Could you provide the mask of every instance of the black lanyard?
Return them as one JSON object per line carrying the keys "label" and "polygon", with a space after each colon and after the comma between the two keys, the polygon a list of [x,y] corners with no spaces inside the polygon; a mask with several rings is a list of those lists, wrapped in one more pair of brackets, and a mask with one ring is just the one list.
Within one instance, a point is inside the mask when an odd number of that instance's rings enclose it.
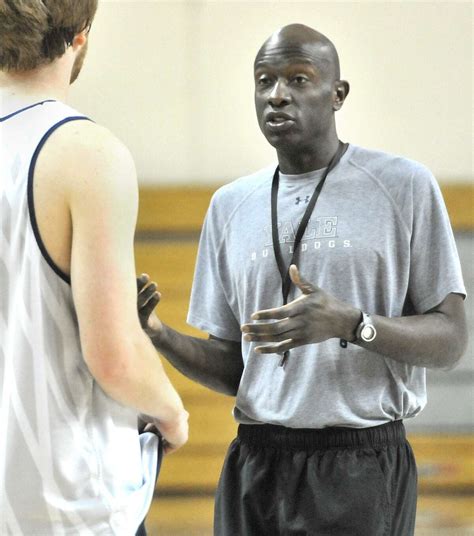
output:
{"label": "black lanyard", "polygon": [[[283,305],[287,304],[288,297],[291,286],[291,280],[289,274],[289,267],[295,262],[299,245],[307,227],[308,223],[327,177],[332,170],[337,165],[348,146],[348,143],[339,142],[338,149],[327,167],[323,176],[317,185],[307,206],[305,212],[297,230],[294,243],[292,257],[289,266],[286,267],[282,255],[278,232],[278,218],[277,207],[279,183],[279,165],[276,169],[273,178],[271,196],[271,206],[272,236],[274,253],[282,281],[282,287]],[[289,355],[289,351],[285,351],[279,366],[283,366]]]}

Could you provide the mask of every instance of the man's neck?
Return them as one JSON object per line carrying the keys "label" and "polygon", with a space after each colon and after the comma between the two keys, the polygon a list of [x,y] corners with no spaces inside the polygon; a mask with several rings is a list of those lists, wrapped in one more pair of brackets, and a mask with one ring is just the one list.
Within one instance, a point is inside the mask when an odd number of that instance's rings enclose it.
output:
{"label": "man's neck", "polygon": [[8,106],[16,106],[20,107],[32,103],[50,99],[64,101],[67,99],[69,88],[69,83],[67,67],[61,60],[28,72],[0,72],[0,101],[4,103],[8,103]]}
{"label": "man's neck", "polygon": [[300,174],[327,167],[337,150],[339,145],[339,141],[336,133],[330,137],[320,141],[315,141],[314,145],[307,149],[303,148],[299,148],[295,151],[283,149],[277,150],[278,159],[281,172],[285,174]]}

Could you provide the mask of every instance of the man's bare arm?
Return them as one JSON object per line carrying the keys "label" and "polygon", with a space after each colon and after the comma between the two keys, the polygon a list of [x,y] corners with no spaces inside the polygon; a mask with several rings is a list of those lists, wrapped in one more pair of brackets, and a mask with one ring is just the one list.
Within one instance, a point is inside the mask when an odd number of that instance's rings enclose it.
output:
{"label": "man's bare arm", "polygon": [[215,391],[232,396],[236,396],[243,370],[243,366],[240,343],[216,338],[202,339],[189,336],[180,333],[163,324],[162,331],[151,335],[151,340],[154,345],[176,369],[189,378]]}
{"label": "man's bare arm", "polygon": [[[302,291],[302,295],[292,302],[279,308],[254,313],[251,320],[275,320],[271,323],[248,323],[242,326],[245,340],[257,343],[256,351],[262,353],[281,353],[301,345],[316,343],[335,337],[352,341],[360,318],[361,311],[337,299],[320,288],[303,279],[294,265],[290,270],[292,281]],[[452,368],[458,361],[464,352],[467,344],[467,325],[462,296],[450,293],[440,304],[424,314],[394,318],[372,315],[372,319],[377,330],[377,338],[368,344],[361,341],[355,343],[360,346],[400,362],[430,368]]]}
{"label": "man's bare arm", "polygon": [[153,311],[159,300],[159,296],[154,283],[149,284],[149,277],[144,273],[138,280],[138,306],[141,324],[156,348],[176,369],[189,378],[215,391],[232,396],[236,396],[243,370],[241,343],[217,338],[211,335],[208,340],[185,335],[174,330],[160,322]]}
{"label": "man's bare arm", "polygon": [[[64,193],[72,225],[72,242],[70,248],[70,275],[75,307],[78,318],[83,356],[91,374],[108,395],[120,403],[148,416],[158,427],[171,446],[179,446],[187,440],[187,415],[180,398],[169,380],[153,347],[141,328],[136,310],[136,294],[133,240],[138,204],[138,190],[134,163],[127,149],[105,129],[89,122],[82,121],[66,124],[56,131],[43,149],[38,165],[38,172],[44,175],[58,177],[57,185]],[[102,299],[103,291],[110,297],[106,300]]]}

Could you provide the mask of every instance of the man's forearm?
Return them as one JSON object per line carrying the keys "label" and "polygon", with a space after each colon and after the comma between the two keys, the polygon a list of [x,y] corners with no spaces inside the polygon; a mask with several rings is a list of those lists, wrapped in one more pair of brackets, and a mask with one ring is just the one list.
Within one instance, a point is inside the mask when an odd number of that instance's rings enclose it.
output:
{"label": "man's forearm", "polygon": [[[252,322],[243,325],[244,340],[255,343],[255,353],[282,353],[298,346],[317,343],[333,338],[343,339],[349,341],[354,341],[361,315],[360,309],[338,299],[321,289],[302,279],[295,266],[292,274],[294,282],[304,294],[288,304],[276,308],[258,311],[251,316]],[[370,342],[355,341],[355,344],[384,356],[407,364],[432,368],[451,368],[456,364],[465,350],[467,342],[467,325],[462,296],[451,292],[440,304],[423,314],[395,318],[373,315],[372,319],[377,331],[376,339]]]}
{"label": "man's forearm", "polygon": [[[461,301],[461,297],[453,294],[447,297],[445,301],[432,311],[424,314],[398,317],[388,317],[377,315],[370,315],[377,332],[376,338],[370,342],[358,340],[353,343],[359,346],[400,362],[428,368],[450,368],[455,365],[464,352],[467,341],[467,329]],[[343,312],[340,317],[341,323],[335,321],[334,325],[339,325],[341,330],[339,336],[350,341],[355,335],[356,328],[361,319],[359,310],[347,305],[347,312]]]}
{"label": "man's forearm", "polygon": [[236,395],[242,374],[243,364],[240,343],[213,338],[207,339],[202,339],[182,334],[163,324],[159,333],[148,333],[155,347],[176,369],[189,378],[213,390],[232,396]]}
{"label": "man's forearm", "polygon": [[179,395],[171,383],[163,367],[161,359],[156,359],[156,354],[150,342],[143,332],[137,328],[136,336],[131,335],[121,339],[120,344],[112,345],[107,349],[105,345],[94,350],[90,345],[84,348],[84,357],[89,370],[102,389],[112,398],[121,404],[134,408],[137,412],[149,415],[158,421],[164,426],[173,426],[180,421],[185,413],[183,405]]}
{"label": "man's forearm", "polygon": [[435,311],[427,314],[394,318],[389,318],[375,315],[371,317],[378,332],[375,340],[369,343],[357,342],[358,345],[403,363],[430,368],[451,368],[456,364],[464,352],[467,344],[467,332],[465,320],[462,316],[456,324],[441,311]]}

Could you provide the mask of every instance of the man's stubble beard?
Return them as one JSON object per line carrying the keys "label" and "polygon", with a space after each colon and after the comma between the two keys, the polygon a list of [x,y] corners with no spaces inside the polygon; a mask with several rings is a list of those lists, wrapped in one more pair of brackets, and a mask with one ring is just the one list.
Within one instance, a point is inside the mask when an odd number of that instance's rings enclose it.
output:
{"label": "man's stubble beard", "polygon": [[87,53],[88,45],[88,40],[77,56],[74,62],[71,74],[70,80],[70,84],[73,84],[77,79],[82,69],[85,59]]}

